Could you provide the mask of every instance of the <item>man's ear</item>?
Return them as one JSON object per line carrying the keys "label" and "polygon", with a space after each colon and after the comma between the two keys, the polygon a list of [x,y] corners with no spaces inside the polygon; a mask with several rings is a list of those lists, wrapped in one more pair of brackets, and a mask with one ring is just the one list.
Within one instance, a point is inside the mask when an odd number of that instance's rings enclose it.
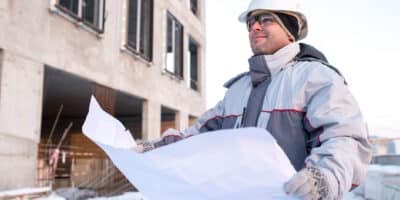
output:
{"label": "man's ear", "polygon": [[288,33],[287,35],[288,39],[291,43],[295,41],[294,40]]}

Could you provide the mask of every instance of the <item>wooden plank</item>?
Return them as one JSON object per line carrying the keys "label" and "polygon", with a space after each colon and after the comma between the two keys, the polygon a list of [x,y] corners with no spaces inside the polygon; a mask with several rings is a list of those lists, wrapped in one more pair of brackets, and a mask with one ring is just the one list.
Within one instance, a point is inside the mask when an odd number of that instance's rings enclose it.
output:
{"label": "wooden plank", "polygon": [[40,187],[38,188],[25,188],[13,190],[4,191],[0,192],[0,197],[1,199],[14,198],[19,198],[26,199],[23,197],[28,197],[32,195],[37,195],[49,193],[51,191],[51,187]]}
{"label": "wooden plank", "polygon": [[99,103],[103,109],[104,110],[110,114],[113,115],[115,114],[115,103],[116,93],[114,89],[104,86],[94,83],[93,86],[93,93]]}
{"label": "wooden plank", "polygon": [[170,128],[175,129],[176,129],[176,125],[175,121],[162,121],[161,124],[161,133],[163,133],[165,131]]}

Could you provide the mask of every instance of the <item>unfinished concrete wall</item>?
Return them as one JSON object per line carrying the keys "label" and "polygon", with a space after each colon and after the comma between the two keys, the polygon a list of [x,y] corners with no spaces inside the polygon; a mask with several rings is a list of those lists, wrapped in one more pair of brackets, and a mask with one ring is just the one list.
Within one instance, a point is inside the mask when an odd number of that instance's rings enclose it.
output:
{"label": "unfinished concrete wall", "polygon": [[1,66],[0,123],[0,163],[2,163],[0,170],[2,177],[0,183],[0,189],[7,189],[15,187],[33,186],[35,181],[37,152],[37,146],[40,134],[40,128],[42,101],[43,67],[42,63],[20,55],[5,50],[3,53],[3,60]]}
{"label": "unfinished concrete wall", "polygon": [[[204,110],[204,92],[201,88],[201,93],[188,89],[184,81],[174,79],[164,74],[166,42],[166,14],[167,10],[176,16],[184,24],[186,35],[190,33],[203,47],[205,43],[204,23],[191,13],[184,2],[175,0],[154,2],[154,15],[153,62],[146,62],[124,49],[126,25],[126,0],[116,1],[106,1],[107,20],[105,24],[105,33],[98,35],[79,26],[59,14],[50,12],[49,7],[49,1],[41,1],[33,3],[28,0],[8,1],[5,18],[0,19],[2,27],[7,27],[0,34],[7,35],[7,39],[1,42],[4,49],[42,61],[49,65],[83,77],[86,77],[103,85],[149,99],[158,99],[166,106],[198,115]],[[182,99],[191,99],[183,104]]]}
{"label": "unfinished concrete wall", "polygon": [[3,58],[3,53],[4,55],[3,51],[4,53],[3,49],[0,48],[0,99],[1,97],[1,86],[2,80],[1,82],[2,78],[2,70]]}
{"label": "unfinished concrete wall", "polygon": [[[144,139],[153,139],[160,136],[160,122],[161,104],[178,111],[177,127],[184,128],[187,124],[187,115],[198,116],[205,110],[205,72],[204,68],[205,34],[204,1],[199,1],[199,13],[195,17],[188,7],[186,0],[154,0],[153,49],[153,60],[149,63],[125,48],[127,27],[127,0],[113,1],[106,1],[106,8],[107,18],[105,24],[105,32],[100,34],[67,17],[60,12],[52,10],[51,1],[9,0],[0,0],[0,45],[2,62],[0,69],[0,163],[8,163],[0,165],[1,180],[0,185],[0,190],[28,186],[34,186],[36,165],[37,145],[39,141],[42,109],[44,65],[49,65],[66,72],[78,75],[99,84],[139,97],[144,100],[143,111],[142,132]],[[166,46],[167,12],[171,13],[184,25],[184,73],[187,67],[186,56],[189,35],[199,42],[199,91],[195,91],[187,87],[187,74],[183,81],[165,74],[166,58]]]}

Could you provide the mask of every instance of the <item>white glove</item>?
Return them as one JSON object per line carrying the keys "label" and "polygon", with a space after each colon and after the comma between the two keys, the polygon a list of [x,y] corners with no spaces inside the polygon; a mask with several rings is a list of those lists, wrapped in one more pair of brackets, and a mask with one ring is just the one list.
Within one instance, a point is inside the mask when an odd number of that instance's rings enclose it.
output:
{"label": "white glove", "polygon": [[289,195],[293,195],[303,200],[335,200],[339,199],[338,188],[338,182],[336,178],[333,173],[326,169],[318,167],[306,167],[294,175],[288,182],[284,184],[284,191]]}
{"label": "white glove", "polygon": [[134,150],[138,153],[142,153],[153,150],[153,149],[170,144],[174,143],[182,139],[181,133],[178,131],[174,129],[169,129],[163,133],[163,137],[157,141],[149,142],[151,141],[138,141],[136,147],[133,147],[133,151]]}
{"label": "white glove", "polygon": [[143,153],[154,149],[155,147],[153,143],[149,141],[139,141],[137,145],[138,146],[136,146],[132,149],[138,153]]}

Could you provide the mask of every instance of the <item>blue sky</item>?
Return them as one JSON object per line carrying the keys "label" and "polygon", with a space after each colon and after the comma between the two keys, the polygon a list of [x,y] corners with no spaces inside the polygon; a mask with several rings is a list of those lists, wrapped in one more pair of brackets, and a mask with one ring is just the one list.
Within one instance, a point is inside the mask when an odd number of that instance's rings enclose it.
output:
{"label": "blue sky", "polygon": [[[349,87],[359,103],[368,125],[371,135],[385,136],[390,137],[400,136],[400,65],[399,61],[400,55],[400,5],[400,1],[390,0],[354,0],[350,1],[340,0],[331,1],[325,0],[301,0],[302,9],[309,22],[309,34],[303,42],[310,44],[321,50],[332,64],[341,70],[349,83]],[[225,81],[239,73],[247,70],[247,59],[252,55],[248,42],[245,25],[238,22],[237,18],[240,13],[246,9],[250,0],[208,0],[206,4],[206,29],[207,33],[206,66],[207,108],[211,107],[224,96],[225,89],[221,86]]]}

